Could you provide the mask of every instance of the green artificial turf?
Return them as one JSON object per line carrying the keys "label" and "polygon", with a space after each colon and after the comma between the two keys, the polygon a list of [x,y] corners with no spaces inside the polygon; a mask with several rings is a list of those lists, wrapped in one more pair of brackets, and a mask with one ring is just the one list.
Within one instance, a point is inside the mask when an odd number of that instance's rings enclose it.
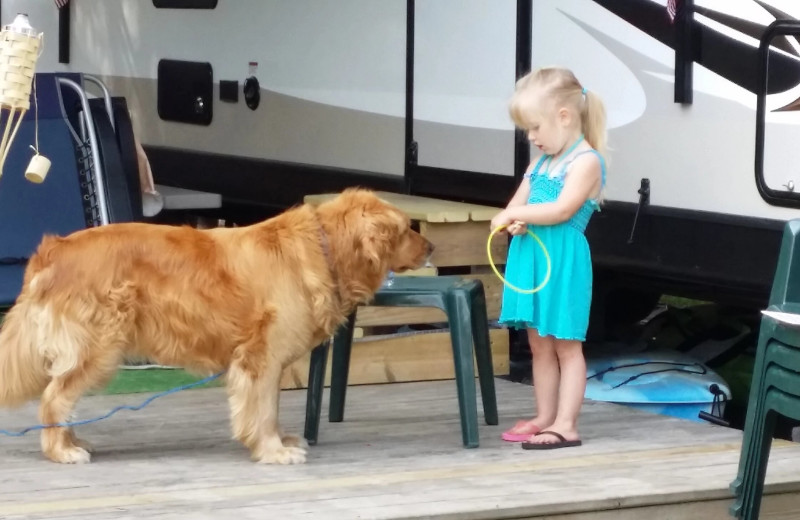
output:
{"label": "green artificial turf", "polygon": [[[108,394],[153,393],[167,390],[204,379],[179,369],[147,368],[149,369],[121,369],[109,385],[99,393]],[[221,386],[221,378],[212,381],[193,388],[205,388]]]}

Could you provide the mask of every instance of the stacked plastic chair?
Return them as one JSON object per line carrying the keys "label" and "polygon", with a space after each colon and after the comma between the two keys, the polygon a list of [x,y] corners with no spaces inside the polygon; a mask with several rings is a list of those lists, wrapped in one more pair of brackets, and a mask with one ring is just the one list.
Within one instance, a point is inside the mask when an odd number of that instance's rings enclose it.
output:
{"label": "stacked plastic chair", "polygon": [[[730,510],[732,516],[748,520],[758,518],[775,424],[778,414],[800,421],[800,328],[790,326],[766,315],[762,318],[737,477],[730,486],[735,498]],[[800,313],[800,225],[800,220],[792,220],[785,225],[778,263],[769,301],[769,310],[790,313]]]}

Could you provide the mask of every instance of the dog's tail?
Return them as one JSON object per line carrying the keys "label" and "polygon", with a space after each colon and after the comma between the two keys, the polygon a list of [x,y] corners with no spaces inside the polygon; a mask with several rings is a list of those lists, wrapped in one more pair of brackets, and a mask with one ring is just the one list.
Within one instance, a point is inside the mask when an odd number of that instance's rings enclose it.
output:
{"label": "dog's tail", "polygon": [[31,323],[29,312],[32,310],[27,302],[23,301],[16,304],[8,313],[3,321],[0,331],[0,406],[14,407],[22,404],[41,395],[49,380],[44,354],[37,343],[37,323]]}

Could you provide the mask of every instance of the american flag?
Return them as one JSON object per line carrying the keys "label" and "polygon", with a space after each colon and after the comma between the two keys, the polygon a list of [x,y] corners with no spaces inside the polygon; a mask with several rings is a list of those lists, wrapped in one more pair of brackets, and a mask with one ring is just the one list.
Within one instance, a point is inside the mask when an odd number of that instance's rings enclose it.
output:
{"label": "american flag", "polygon": [[54,0],[54,1],[56,5],[59,9],[62,8],[69,3],[69,0]]}

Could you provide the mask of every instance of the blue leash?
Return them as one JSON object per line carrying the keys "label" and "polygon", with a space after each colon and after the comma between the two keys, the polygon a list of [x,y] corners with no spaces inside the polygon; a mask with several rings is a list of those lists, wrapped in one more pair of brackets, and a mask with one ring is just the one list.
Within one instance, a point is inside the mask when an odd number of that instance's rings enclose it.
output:
{"label": "blue leash", "polygon": [[180,391],[196,387],[214,380],[220,377],[225,372],[221,372],[192,383],[184,385],[155,394],[137,406],[125,405],[117,406],[105,415],[95,418],[71,422],[67,422],[44,425],[39,425],[31,426],[17,432],[13,432],[0,429],[0,434],[13,437],[20,437],[32,431],[55,427],[65,427],[78,426],[96,422],[106,419],[110,417],[119,411],[125,409],[135,411],[140,410],[148,405],[153,401],[161,397]]}

